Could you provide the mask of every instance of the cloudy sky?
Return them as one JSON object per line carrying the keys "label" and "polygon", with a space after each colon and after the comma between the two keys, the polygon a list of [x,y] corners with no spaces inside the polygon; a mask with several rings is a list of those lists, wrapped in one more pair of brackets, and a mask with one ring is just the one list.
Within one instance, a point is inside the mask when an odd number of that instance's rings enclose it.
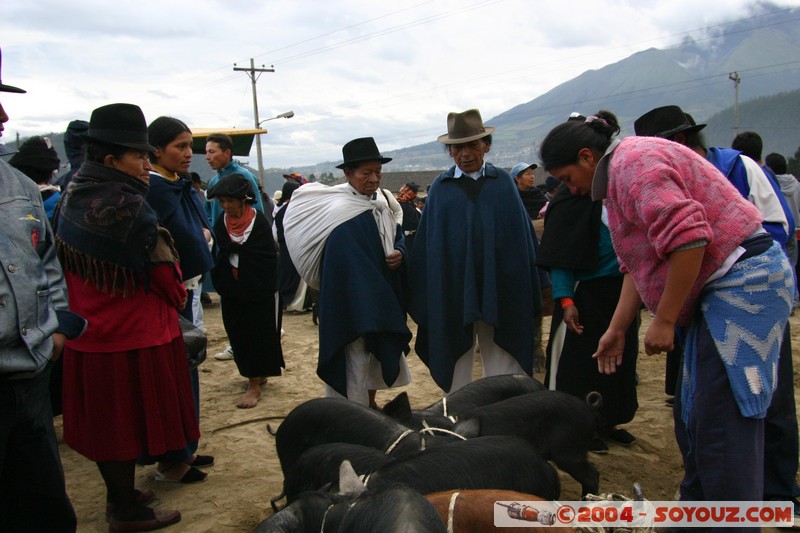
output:
{"label": "cloudy sky", "polygon": [[[275,67],[258,78],[257,95],[261,120],[291,110],[295,118],[273,120],[263,124],[270,132],[262,138],[264,167],[289,167],[340,159],[342,144],[355,137],[374,136],[383,151],[429,142],[446,130],[446,113],[478,107],[486,120],[514,106],[531,100],[588,69],[598,69],[645,48],[672,46],[689,35],[702,38],[701,29],[748,16],[753,0],[475,0],[292,0],[70,0],[3,0],[0,34],[3,82],[27,89],[28,95],[3,94],[2,104],[11,117],[2,140],[63,130],[72,118],[88,119],[93,108],[113,102],[130,102],[141,106],[149,122],[160,115],[176,116],[196,128],[251,128],[254,122],[251,83],[247,73],[232,70],[236,66]],[[777,6],[800,6],[800,0],[776,0]]]}

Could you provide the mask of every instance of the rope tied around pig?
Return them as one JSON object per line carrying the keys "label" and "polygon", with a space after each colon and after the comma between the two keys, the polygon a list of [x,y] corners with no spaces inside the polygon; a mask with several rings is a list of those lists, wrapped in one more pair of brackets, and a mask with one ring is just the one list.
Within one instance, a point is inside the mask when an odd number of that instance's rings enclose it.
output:
{"label": "rope tied around pig", "polygon": [[432,435],[438,433],[445,434],[451,436],[456,437],[461,440],[467,440],[467,438],[451,430],[446,429],[428,425],[427,421],[422,421],[423,428],[418,432],[424,435],[428,434]]}
{"label": "rope tied around pig", "polygon": [[[410,429],[407,429],[398,436],[390,445],[385,451],[384,453],[387,455],[391,454],[395,447],[406,437],[410,434],[414,433],[414,431]],[[424,440],[423,442],[423,450],[424,448]]]}

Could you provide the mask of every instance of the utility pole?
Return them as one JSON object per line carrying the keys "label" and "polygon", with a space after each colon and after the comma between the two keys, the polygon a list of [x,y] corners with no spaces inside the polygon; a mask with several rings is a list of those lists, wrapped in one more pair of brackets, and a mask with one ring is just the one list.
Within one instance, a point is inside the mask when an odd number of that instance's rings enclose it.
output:
{"label": "utility pole", "polygon": [[738,72],[734,72],[729,75],[729,79],[734,82],[735,90],[734,115],[734,135],[738,135],[739,123],[739,86],[741,79],[738,74]]}
{"label": "utility pole", "polygon": [[[233,71],[242,71],[247,73],[251,80],[252,86],[255,126],[256,130],[260,128],[259,123],[258,105],[257,100],[256,83],[262,72],[274,72],[274,67],[265,68],[263,64],[261,68],[255,68],[254,63],[254,59],[250,58],[250,68],[238,67],[234,64]],[[259,132],[259,134],[256,134],[258,167],[258,180],[261,187],[264,183],[263,170],[262,152]]]}

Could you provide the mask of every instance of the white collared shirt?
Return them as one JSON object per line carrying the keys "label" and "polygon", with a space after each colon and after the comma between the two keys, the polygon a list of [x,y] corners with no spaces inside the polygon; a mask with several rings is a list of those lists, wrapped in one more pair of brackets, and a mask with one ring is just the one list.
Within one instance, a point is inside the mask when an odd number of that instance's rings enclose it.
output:
{"label": "white collared shirt", "polygon": [[454,178],[458,179],[463,176],[467,176],[475,180],[479,179],[484,173],[486,163],[484,162],[479,171],[472,173],[468,173],[464,171],[457,165],[456,165],[454,174]]}

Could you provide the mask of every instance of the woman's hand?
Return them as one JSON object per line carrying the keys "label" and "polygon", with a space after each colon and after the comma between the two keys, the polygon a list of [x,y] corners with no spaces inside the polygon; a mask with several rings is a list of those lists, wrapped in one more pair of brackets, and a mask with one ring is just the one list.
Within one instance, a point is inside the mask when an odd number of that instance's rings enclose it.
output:
{"label": "woman's hand", "polygon": [[386,256],[386,261],[387,265],[390,270],[396,270],[401,266],[403,259],[402,253],[398,250],[394,250]]}
{"label": "woman's hand", "polygon": [[51,357],[51,361],[53,362],[57,361],[60,357],[62,353],[66,341],[66,337],[63,333],[56,332],[52,334],[53,346],[53,351]]}
{"label": "woman's hand", "polygon": [[616,367],[622,363],[622,357],[625,344],[625,331],[618,330],[609,328],[601,338],[598,344],[597,350],[592,357],[598,360],[598,371],[602,374],[612,374],[616,372]]}
{"label": "woman's hand", "polygon": [[569,330],[577,334],[583,334],[584,328],[580,322],[579,312],[576,305],[570,305],[563,309],[563,321]]}
{"label": "woman's hand", "polygon": [[165,300],[170,305],[179,310],[185,309],[188,295],[175,264],[167,263],[161,263],[154,266],[150,271],[150,284],[151,290]]}
{"label": "woman's hand", "polygon": [[648,328],[644,338],[645,351],[647,355],[654,355],[659,353],[672,351],[674,348],[675,324],[660,319],[657,315]]}

